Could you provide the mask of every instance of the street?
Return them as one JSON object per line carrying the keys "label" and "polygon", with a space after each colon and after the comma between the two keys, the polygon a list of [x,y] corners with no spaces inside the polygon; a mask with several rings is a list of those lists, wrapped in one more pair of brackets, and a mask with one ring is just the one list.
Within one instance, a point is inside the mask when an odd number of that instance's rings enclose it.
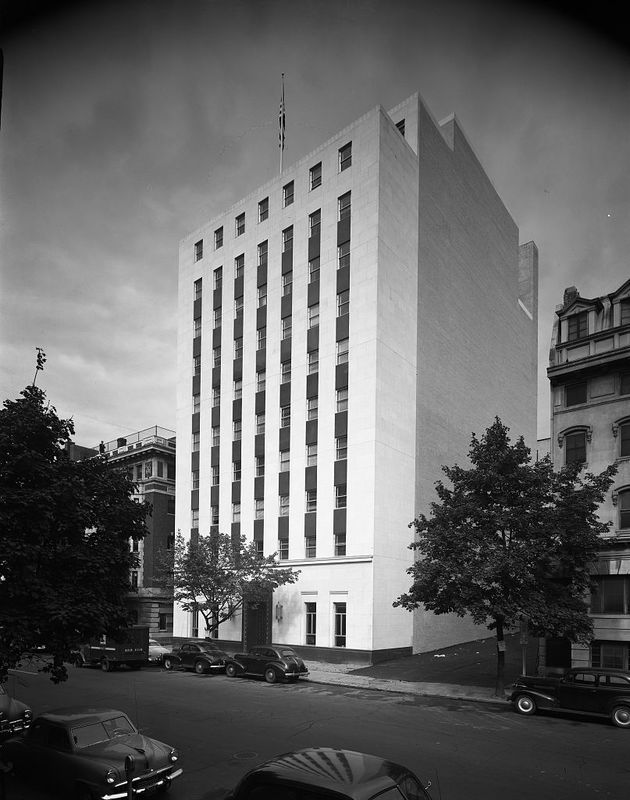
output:
{"label": "street", "polygon": [[[627,760],[630,732],[615,728],[604,720],[552,715],[523,718],[512,711],[508,704],[485,704],[352,689],[303,681],[296,685],[270,684],[254,679],[239,679],[151,669],[102,673],[99,669],[70,669],[69,681],[56,687],[44,674],[11,673],[6,689],[18,699],[30,704],[36,715],[47,709],[77,704],[115,707],[124,710],[143,732],[179,748],[184,775],[172,785],[170,800],[220,800],[249,768],[277,754],[307,746],[330,746],[373,753],[409,766],[426,783],[430,780],[434,800],[479,800],[483,798],[592,800],[593,796],[618,799],[626,795],[630,772]],[[13,779],[7,782],[7,800],[33,799],[46,796],[24,791]]]}

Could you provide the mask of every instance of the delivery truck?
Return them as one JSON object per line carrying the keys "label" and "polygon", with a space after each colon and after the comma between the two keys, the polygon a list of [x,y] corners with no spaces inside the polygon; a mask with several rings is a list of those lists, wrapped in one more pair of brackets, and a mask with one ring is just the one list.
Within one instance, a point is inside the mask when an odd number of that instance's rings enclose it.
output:
{"label": "delivery truck", "polygon": [[122,665],[126,665],[133,669],[138,669],[147,664],[149,653],[149,626],[135,625],[126,630],[125,634],[115,639],[104,634],[79,647],[73,654],[74,662],[77,667],[90,666],[100,666],[103,671],[110,671]]}

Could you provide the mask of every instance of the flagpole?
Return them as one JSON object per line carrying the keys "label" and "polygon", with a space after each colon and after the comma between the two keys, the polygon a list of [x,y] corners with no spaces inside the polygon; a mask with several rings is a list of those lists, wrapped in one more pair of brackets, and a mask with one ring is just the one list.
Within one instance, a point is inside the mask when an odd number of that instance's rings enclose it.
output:
{"label": "flagpole", "polygon": [[285,136],[285,111],[284,88],[284,73],[282,73],[281,84],[281,98],[279,114],[279,137],[280,161],[279,174],[282,175],[283,165],[283,156]]}

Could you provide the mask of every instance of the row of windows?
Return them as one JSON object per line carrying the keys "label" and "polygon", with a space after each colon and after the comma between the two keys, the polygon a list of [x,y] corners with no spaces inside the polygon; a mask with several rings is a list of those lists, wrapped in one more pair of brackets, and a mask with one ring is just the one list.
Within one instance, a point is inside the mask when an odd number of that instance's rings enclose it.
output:
{"label": "row of windows", "polygon": [[[341,484],[334,487],[334,508],[338,509],[347,508],[347,484]],[[305,491],[305,513],[312,513],[317,511],[317,489],[310,489]],[[288,494],[278,495],[278,516],[289,516],[290,501]],[[263,498],[254,498],[254,519],[263,520],[265,512]],[[241,502],[233,502],[232,507],[232,522],[241,522]],[[211,506],[211,525],[218,525],[219,511],[218,506]],[[191,527],[198,527],[198,509],[193,509]],[[198,473],[195,477],[193,472],[193,482],[198,480]],[[240,480],[240,466],[238,472],[239,477],[234,480]]]}
{"label": "row of windows", "polygon": [[[347,434],[335,436],[335,460],[343,460],[347,459],[348,446],[347,441]],[[317,465],[317,443],[306,444],[306,466],[313,466]],[[290,450],[279,450],[279,472],[289,471],[290,457]],[[233,425],[233,432],[234,442],[242,439],[242,420],[234,420]],[[195,431],[192,435],[192,452],[200,452],[200,433]],[[264,457],[258,456],[256,462],[256,476],[261,478],[264,474]],[[218,465],[213,465],[211,471],[211,485],[219,485],[219,470]],[[264,415],[260,413],[257,417],[256,433],[264,433]],[[213,430],[212,446],[217,446],[219,442],[219,434],[214,432],[218,427],[217,425]],[[262,417],[262,423],[258,419]]]}
{"label": "row of windows", "polygon": [[[582,463],[587,463],[587,446],[591,441],[592,437],[590,428],[586,426],[576,426],[576,427],[560,434],[565,451],[565,464]],[[618,439],[617,452],[617,458],[623,458],[630,457],[630,419],[613,425],[613,435]]]}
{"label": "row of windows", "polygon": [[[585,337],[589,335],[588,319],[589,315],[589,311],[581,311],[571,315],[567,319],[567,341],[571,342]],[[622,299],[619,304],[620,306],[620,325],[626,325],[630,324],[630,299]]]}
{"label": "row of windows", "polygon": [[[352,144],[351,141],[338,150],[338,168],[340,173],[352,165]],[[309,169],[309,190],[311,191],[322,185],[322,164],[319,162]],[[294,203],[295,189],[293,180],[282,186],[282,207],[287,207]],[[244,235],[246,227],[246,216],[244,211],[234,218],[234,238]],[[269,218],[269,197],[264,197],[258,204],[258,222],[263,222]],[[214,249],[218,250],[223,246],[224,240],[223,225],[214,231]],[[198,261],[202,259],[204,246],[203,239],[193,244],[194,260]]]}
{"label": "row of windows", "polygon": [[[347,606],[346,602],[335,602],[333,605],[333,640],[332,644],[337,647],[346,647],[347,635]],[[317,645],[317,602],[306,602],[304,607],[305,619],[305,645]]]}
{"label": "row of windows", "polygon": [[[578,382],[569,384],[564,387],[564,392],[565,406],[568,407],[587,403],[588,397],[588,380]],[[630,373],[622,373],[618,375],[618,388],[619,394],[623,395],[630,394]]]}

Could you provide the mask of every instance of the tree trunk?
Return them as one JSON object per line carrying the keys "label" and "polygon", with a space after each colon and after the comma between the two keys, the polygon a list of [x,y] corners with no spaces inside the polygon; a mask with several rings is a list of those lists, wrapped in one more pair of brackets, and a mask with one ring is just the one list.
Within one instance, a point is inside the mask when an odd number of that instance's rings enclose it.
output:
{"label": "tree trunk", "polygon": [[497,661],[497,670],[495,692],[495,696],[504,699],[505,695],[505,644],[503,628],[503,618],[496,618]]}

